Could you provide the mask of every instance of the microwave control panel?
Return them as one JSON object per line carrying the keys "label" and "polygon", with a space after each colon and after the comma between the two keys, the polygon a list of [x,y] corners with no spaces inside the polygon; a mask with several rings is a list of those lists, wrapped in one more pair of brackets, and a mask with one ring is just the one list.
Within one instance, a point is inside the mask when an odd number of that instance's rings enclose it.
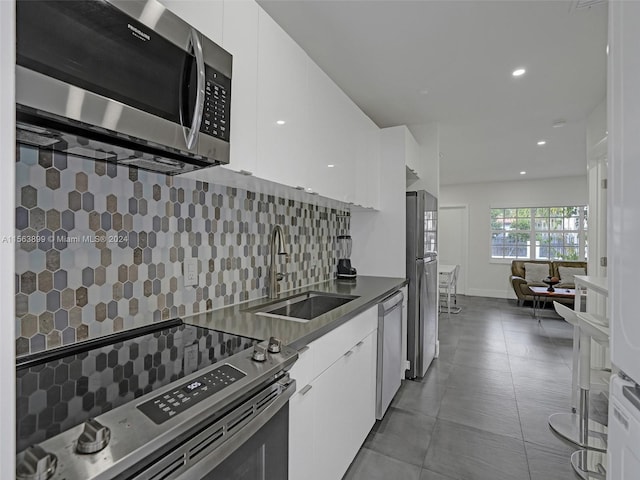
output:
{"label": "microwave control panel", "polygon": [[205,72],[206,76],[205,89],[205,101],[202,121],[200,129],[201,132],[228,142],[230,137],[229,132],[230,110],[230,100],[231,80],[213,68],[207,65]]}

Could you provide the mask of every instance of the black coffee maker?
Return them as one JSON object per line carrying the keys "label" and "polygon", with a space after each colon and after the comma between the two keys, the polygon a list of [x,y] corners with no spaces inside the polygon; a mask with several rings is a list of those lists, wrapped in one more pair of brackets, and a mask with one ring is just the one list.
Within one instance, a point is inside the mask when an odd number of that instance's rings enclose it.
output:
{"label": "black coffee maker", "polygon": [[337,266],[337,278],[342,279],[356,279],[356,269],[351,266],[350,256],[351,254],[352,240],[349,235],[341,235],[337,237],[338,242],[339,258]]}

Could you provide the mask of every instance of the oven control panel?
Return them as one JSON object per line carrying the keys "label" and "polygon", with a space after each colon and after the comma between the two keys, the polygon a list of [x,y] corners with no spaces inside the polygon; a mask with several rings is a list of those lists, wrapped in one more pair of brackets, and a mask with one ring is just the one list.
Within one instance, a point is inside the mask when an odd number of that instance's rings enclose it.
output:
{"label": "oven control panel", "polygon": [[207,398],[246,376],[246,374],[226,363],[188,382],[178,386],[173,390],[162,394],[136,407],[156,424],[161,424],[206,398]]}

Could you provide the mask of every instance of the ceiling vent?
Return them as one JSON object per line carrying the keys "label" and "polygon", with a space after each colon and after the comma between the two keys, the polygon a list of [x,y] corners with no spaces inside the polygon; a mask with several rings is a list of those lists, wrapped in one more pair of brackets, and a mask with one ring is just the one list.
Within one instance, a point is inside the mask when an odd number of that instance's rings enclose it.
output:
{"label": "ceiling vent", "polygon": [[607,4],[607,0],[572,0],[570,5],[569,12],[574,12],[587,10],[594,6],[603,5]]}

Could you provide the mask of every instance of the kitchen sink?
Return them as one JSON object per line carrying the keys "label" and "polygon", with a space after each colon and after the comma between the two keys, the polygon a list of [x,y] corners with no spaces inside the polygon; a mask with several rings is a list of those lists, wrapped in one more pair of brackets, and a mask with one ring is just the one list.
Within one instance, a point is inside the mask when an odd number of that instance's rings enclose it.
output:
{"label": "kitchen sink", "polygon": [[344,295],[339,295],[321,292],[307,292],[307,293],[291,297],[265,305],[246,310],[245,311],[261,315],[285,318],[289,320],[304,322],[311,320],[359,297],[356,296]]}

